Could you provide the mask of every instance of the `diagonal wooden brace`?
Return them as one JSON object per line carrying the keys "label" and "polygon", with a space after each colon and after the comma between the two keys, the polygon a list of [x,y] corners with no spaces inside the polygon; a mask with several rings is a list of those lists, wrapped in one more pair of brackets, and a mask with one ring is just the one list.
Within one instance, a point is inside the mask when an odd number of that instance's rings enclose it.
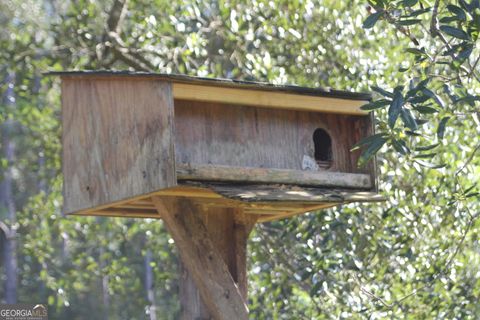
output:
{"label": "diagonal wooden brace", "polygon": [[228,267],[212,241],[199,213],[197,208],[192,201],[186,198],[165,198],[154,196],[152,200],[157,210],[162,217],[167,228],[175,242],[179,250],[181,260],[190,273],[196,285],[202,299],[212,316],[216,319],[222,320],[239,319],[248,319],[248,308],[239,288],[232,277]]}

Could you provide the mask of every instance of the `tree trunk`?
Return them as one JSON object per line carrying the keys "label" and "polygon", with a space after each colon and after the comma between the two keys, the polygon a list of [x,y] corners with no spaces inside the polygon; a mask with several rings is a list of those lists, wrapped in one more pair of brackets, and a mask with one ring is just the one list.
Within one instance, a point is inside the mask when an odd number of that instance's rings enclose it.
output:
{"label": "tree trunk", "polygon": [[156,320],[156,314],[154,285],[154,281],[153,272],[151,264],[152,260],[152,255],[151,251],[147,248],[144,259],[145,265],[145,285],[147,297],[149,304],[148,308],[149,310],[149,320]]}
{"label": "tree trunk", "polygon": [[[109,283],[109,277],[107,273],[105,273],[106,263],[104,256],[105,250],[103,246],[99,246],[99,265],[101,272],[101,286],[102,298],[103,306],[102,304],[103,316],[103,320],[108,320],[110,312],[110,306]],[[98,217],[97,216],[96,220],[98,224],[102,224],[102,218]]]}
{"label": "tree trunk", "polygon": [[[6,225],[9,226],[5,241],[3,254],[5,270],[5,303],[17,303],[18,272],[17,267],[16,219],[16,212],[15,203],[13,195],[13,173],[12,166],[14,162],[15,148],[15,143],[13,139],[13,129],[14,123],[12,119],[7,119],[3,124],[1,132],[2,134],[2,144],[4,157],[7,162],[7,167],[4,172],[0,186],[0,211],[6,212]],[[15,103],[14,87],[15,83],[15,74],[11,73],[7,75],[7,87],[3,99],[3,104],[7,106],[14,107]]]}

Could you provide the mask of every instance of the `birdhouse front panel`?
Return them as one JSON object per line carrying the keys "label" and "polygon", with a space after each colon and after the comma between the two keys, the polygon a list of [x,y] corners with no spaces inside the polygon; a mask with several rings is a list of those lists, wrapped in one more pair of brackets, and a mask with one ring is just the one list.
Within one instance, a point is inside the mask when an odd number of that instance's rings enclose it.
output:
{"label": "birdhouse front panel", "polygon": [[330,113],[296,110],[288,110],[249,106],[182,100],[175,100],[175,153],[177,162],[188,164],[205,164],[241,167],[264,168],[355,173],[369,173],[370,168],[357,166],[359,152],[350,152],[351,147],[362,138],[371,134],[371,122],[369,116],[338,115]]}
{"label": "birdhouse front panel", "polygon": [[64,211],[71,214],[156,218],[161,218],[151,200],[152,195],[167,197],[189,197],[201,208],[230,208],[259,216],[258,221],[268,221],[348,202],[381,201],[376,193],[375,168],[373,160],[366,167],[357,167],[359,152],[350,152],[352,146],[361,139],[373,133],[371,116],[359,108],[369,100],[369,95],[339,91],[267,84],[160,74],[101,71],[103,72],[61,72],[62,85],[63,164],[64,186]]}

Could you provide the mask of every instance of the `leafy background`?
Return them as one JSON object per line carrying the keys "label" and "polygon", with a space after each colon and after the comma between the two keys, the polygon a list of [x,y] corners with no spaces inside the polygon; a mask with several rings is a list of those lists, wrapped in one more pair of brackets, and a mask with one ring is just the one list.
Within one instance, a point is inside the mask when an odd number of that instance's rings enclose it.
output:
{"label": "leafy background", "polygon": [[363,108],[375,111],[377,135],[359,142],[364,162],[377,153],[380,189],[387,202],[373,205],[349,205],[256,226],[249,243],[249,304],[252,319],[476,319],[480,317],[480,258],[477,185],[479,173],[479,80],[477,39],[480,26],[480,1],[388,1],[316,1],[304,0],[238,1],[90,0],[68,1],[44,0],[1,0],[0,5],[0,114],[1,130],[0,237],[2,249],[0,299],[4,302],[47,302],[51,319],[175,319],[179,317],[177,259],[176,250],[161,221],[144,220],[66,217],[62,215],[59,102],[59,79],[41,75],[44,71],[80,69],[123,69],[179,73],[374,92],[375,99]]}

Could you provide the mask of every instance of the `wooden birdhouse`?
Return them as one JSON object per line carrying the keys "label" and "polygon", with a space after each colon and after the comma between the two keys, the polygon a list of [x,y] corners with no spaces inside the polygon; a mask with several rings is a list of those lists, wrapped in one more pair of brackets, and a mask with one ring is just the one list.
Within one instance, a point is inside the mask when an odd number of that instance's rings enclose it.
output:
{"label": "wooden birdhouse", "polygon": [[[372,117],[359,107],[369,101],[369,95],[332,90],[161,74],[118,72],[61,72],[62,94],[64,210],[67,214],[149,218],[163,218],[179,248],[183,263],[191,274],[206,310],[182,311],[197,316],[204,312],[216,318],[235,319],[244,317],[240,299],[246,300],[245,242],[253,223],[275,220],[348,202],[378,201],[374,162],[360,168],[357,164],[359,152],[351,152],[352,145],[373,133]],[[193,248],[206,252],[208,259],[199,257]],[[230,293],[215,293],[219,285]],[[227,272],[222,279],[216,278],[226,267]],[[239,295],[232,294],[233,286],[237,286]],[[182,303],[183,308],[190,308],[193,303]],[[183,292],[190,292],[187,284]]]}
{"label": "wooden birdhouse", "polygon": [[64,185],[64,210],[67,214],[157,218],[158,214],[150,200],[152,195],[189,197],[201,206],[242,207],[246,213],[258,215],[258,221],[268,221],[346,202],[375,200],[376,189],[374,163],[360,169],[357,165],[359,152],[350,152],[352,146],[362,138],[372,134],[372,121],[370,116],[359,108],[369,100],[369,95],[338,91],[259,83],[158,74],[115,72],[62,72],[63,163]]}

